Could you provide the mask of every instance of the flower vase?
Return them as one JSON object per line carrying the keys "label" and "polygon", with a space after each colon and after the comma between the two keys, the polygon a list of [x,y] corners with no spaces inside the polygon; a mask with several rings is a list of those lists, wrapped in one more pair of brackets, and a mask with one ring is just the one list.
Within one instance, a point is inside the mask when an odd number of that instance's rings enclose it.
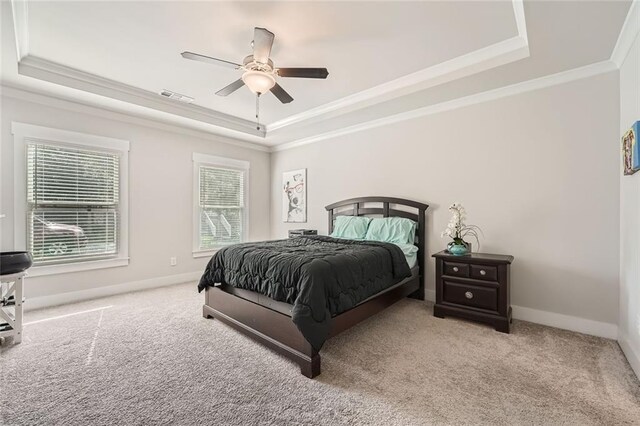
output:
{"label": "flower vase", "polygon": [[449,243],[447,247],[448,252],[453,255],[460,256],[465,255],[471,252],[471,244],[461,239],[457,239]]}

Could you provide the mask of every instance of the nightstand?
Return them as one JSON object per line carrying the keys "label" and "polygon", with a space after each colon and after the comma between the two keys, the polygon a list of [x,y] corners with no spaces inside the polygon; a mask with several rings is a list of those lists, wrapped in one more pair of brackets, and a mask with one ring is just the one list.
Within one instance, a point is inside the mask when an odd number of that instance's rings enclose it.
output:
{"label": "nightstand", "polygon": [[432,255],[436,260],[436,302],[434,306],[434,316],[441,318],[448,316],[453,316],[490,324],[499,332],[509,333],[511,320],[510,291],[510,265],[514,258],[509,255],[503,255],[476,253],[460,256],[454,256],[445,251]]}

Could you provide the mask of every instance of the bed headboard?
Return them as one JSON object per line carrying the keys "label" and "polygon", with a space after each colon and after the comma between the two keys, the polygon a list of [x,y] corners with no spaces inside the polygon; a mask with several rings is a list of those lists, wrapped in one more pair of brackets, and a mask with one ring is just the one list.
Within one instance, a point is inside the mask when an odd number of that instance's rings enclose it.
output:
{"label": "bed headboard", "polygon": [[426,244],[425,215],[428,205],[420,202],[392,197],[372,196],[366,197],[353,198],[336,202],[325,207],[328,212],[328,225],[329,233],[333,232],[335,217],[343,215],[350,216],[367,216],[400,217],[407,218],[413,220],[417,223],[415,239],[415,243],[418,248],[417,256],[420,275],[420,281],[421,285],[419,298],[424,299],[424,284],[425,270],[424,265],[426,253]]}

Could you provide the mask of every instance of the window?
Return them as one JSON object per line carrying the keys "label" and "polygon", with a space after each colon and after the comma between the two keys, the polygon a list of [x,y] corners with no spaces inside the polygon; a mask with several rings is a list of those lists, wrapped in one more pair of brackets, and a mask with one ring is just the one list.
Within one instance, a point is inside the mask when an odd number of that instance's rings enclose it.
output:
{"label": "window", "polygon": [[24,191],[16,191],[17,243],[32,253],[35,270],[42,269],[44,274],[111,266],[121,266],[127,264],[127,190],[126,181],[128,142],[119,140],[17,123],[13,123],[12,128],[15,137],[16,159],[16,188],[24,187]]}
{"label": "window", "polygon": [[27,141],[27,250],[31,252],[35,264],[67,262],[77,260],[116,256],[118,252],[119,170],[119,157],[117,153],[96,151],[66,147],[34,141]]}
{"label": "window", "polygon": [[246,188],[248,177],[249,163],[245,161],[235,160],[201,154],[194,154],[194,197],[195,201],[194,218],[194,254],[209,252],[223,246],[245,241],[247,233],[247,193]]}

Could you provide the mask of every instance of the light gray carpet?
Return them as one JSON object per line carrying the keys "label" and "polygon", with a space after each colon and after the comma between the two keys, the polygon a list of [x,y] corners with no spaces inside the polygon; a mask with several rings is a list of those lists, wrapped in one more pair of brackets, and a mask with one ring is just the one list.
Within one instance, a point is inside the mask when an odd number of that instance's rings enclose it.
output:
{"label": "light gray carpet", "polygon": [[365,424],[417,425],[422,424],[640,424],[640,385],[615,342],[607,340],[516,321],[511,335],[494,332],[491,328],[457,320],[434,318],[427,304],[408,299],[328,342],[323,350],[323,374],[313,381],[300,375],[298,367],[215,320],[206,320],[200,315],[203,296],[196,293],[195,283],[124,295],[27,313],[26,322],[113,305],[106,309],[27,325],[23,344],[0,348],[0,423],[4,425],[129,425],[176,424],[193,425],[316,424],[320,425]]}

